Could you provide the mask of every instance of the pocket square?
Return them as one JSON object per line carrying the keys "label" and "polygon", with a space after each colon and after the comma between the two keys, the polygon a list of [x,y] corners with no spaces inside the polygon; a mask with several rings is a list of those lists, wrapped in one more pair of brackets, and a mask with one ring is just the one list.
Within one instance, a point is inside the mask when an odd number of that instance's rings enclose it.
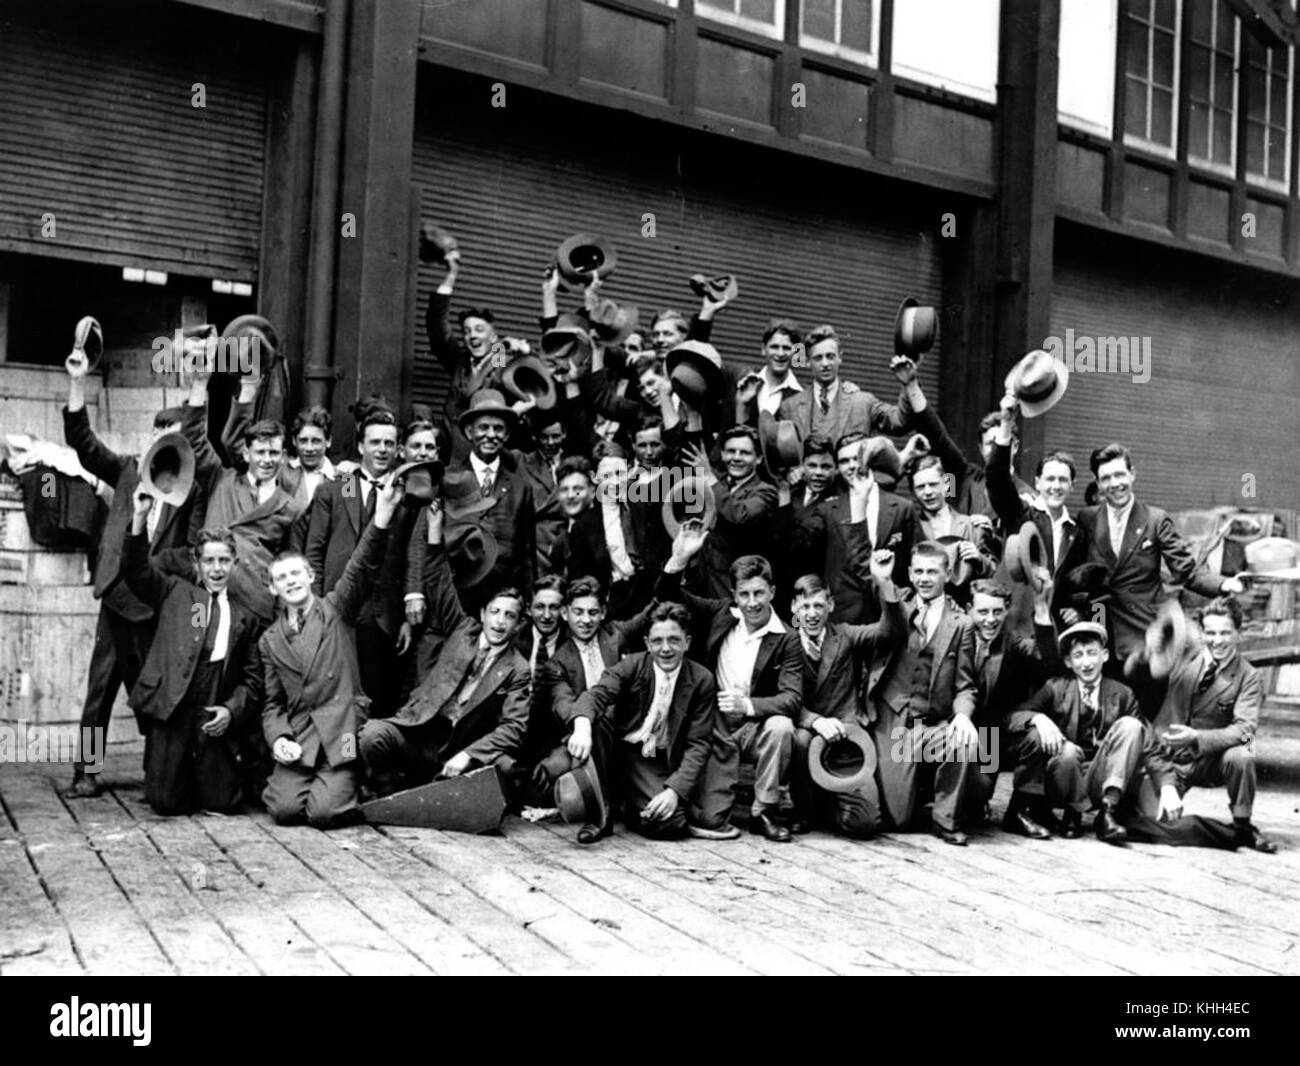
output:
{"label": "pocket square", "polygon": [[902,538],[902,533],[896,531],[887,539],[886,545],[890,546],[901,542]]}

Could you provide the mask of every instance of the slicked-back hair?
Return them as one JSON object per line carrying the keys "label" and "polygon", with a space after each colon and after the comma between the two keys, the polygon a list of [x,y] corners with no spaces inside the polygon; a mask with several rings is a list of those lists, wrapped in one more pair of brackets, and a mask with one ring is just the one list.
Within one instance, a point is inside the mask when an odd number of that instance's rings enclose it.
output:
{"label": "slicked-back hair", "polygon": [[594,482],[594,470],[592,462],[584,456],[577,455],[565,457],[557,466],[555,477],[557,485],[571,474],[580,473],[590,482]]}
{"label": "slicked-back hair", "polygon": [[1010,590],[1000,582],[993,579],[982,578],[970,583],[969,590],[972,595],[977,594],[999,598],[1009,606],[1013,595]]}
{"label": "slicked-back hair", "polygon": [[270,440],[278,437],[283,442],[286,436],[283,424],[273,419],[264,419],[253,423],[246,428],[243,435],[244,444],[250,446],[256,441]]}
{"label": "slicked-back hair", "polygon": [[1093,451],[1090,458],[1090,468],[1094,476],[1097,476],[1101,466],[1118,459],[1124,460],[1128,470],[1132,473],[1134,466],[1131,453],[1128,448],[1118,442],[1113,442]]}
{"label": "slicked-back hair", "polygon": [[569,605],[581,598],[588,597],[595,598],[602,609],[606,608],[607,598],[604,588],[597,578],[588,576],[578,578],[569,584],[565,598],[565,604]]}
{"label": "slicked-back hair", "polygon": [[508,586],[494,592],[485,602],[485,608],[499,598],[515,599],[519,606],[519,613],[521,617],[525,612],[527,608],[527,604],[521,592],[515,586]]}
{"label": "slicked-back hair", "polygon": [[603,458],[618,458],[628,462],[629,456],[626,449],[616,442],[602,439],[595,444],[592,451],[592,459],[594,464],[598,465]]}
{"label": "slicked-back hair", "polygon": [[391,426],[396,428],[398,424],[395,414],[389,409],[382,407],[375,407],[368,411],[357,429],[357,438],[359,442],[364,441],[367,429],[373,426]]}
{"label": "slicked-back hair", "polygon": [[826,434],[812,433],[803,441],[802,455],[805,460],[814,455],[827,455],[834,461],[837,450],[833,441]]}
{"label": "slicked-back hair", "polygon": [[681,312],[675,309],[664,309],[655,315],[651,323],[651,331],[662,321],[666,319],[674,322],[681,332],[685,334],[689,332],[689,323],[685,315]]}
{"label": "slicked-back hair", "polygon": [[723,431],[719,437],[719,448],[725,448],[728,442],[736,438],[744,437],[752,443],[757,454],[761,454],[761,447],[760,440],[757,430],[753,427],[741,424],[733,426]]}
{"label": "slicked-back hair", "polygon": [[228,527],[207,527],[200,530],[194,539],[192,550],[195,558],[199,558],[205,545],[209,543],[221,543],[228,547],[233,557],[237,555],[237,541]]}
{"label": "slicked-back hair", "polygon": [[914,562],[918,557],[928,557],[942,560],[946,568],[948,564],[948,554],[942,545],[932,540],[917,542],[912,549],[911,558]]}
{"label": "slicked-back hair", "polygon": [[1057,450],[1045,455],[1038,460],[1035,470],[1035,477],[1041,476],[1048,462],[1055,462],[1065,465],[1069,471],[1072,484],[1077,475],[1077,467],[1073,458],[1069,453],[1062,450]]}
{"label": "slicked-back hair", "polygon": [[332,417],[329,411],[322,406],[318,404],[301,409],[293,420],[291,428],[291,438],[296,439],[301,430],[306,426],[313,426],[320,429],[328,441],[332,436]]}
{"label": "slicked-back hair", "polygon": [[738,557],[730,566],[731,586],[734,591],[744,581],[760,577],[770,585],[774,586],[773,572],[770,563],[765,557],[758,555],[746,555]]}
{"label": "slicked-back hair", "polygon": [[684,605],[674,602],[662,602],[651,609],[648,622],[649,627],[661,622],[671,622],[678,625],[689,640],[691,636],[691,613]]}
{"label": "slicked-back hair", "polygon": [[834,340],[839,347],[840,338],[834,327],[829,324],[822,324],[813,328],[805,337],[805,347],[810,351],[815,345],[828,340]]}
{"label": "slicked-back hair", "polygon": [[463,329],[466,321],[470,318],[478,318],[494,326],[495,320],[493,312],[489,309],[485,307],[469,307],[459,312],[457,317],[458,325]]}
{"label": "slicked-back hair", "polygon": [[765,346],[776,333],[785,333],[795,345],[801,341],[801,333],[795,322],[787,318],[776,318],[769,321],[762,334],[762,342]]}
{"label": "slicked-back hair", "polygon": [[554,591],[559,593],[563,601],[566,597],[567,584],[564,578],[558,574],[547,574],[534,580],[531,591],[534,598],[540,593],[546,591]]}
{"label": "slicked-back hair", "polygon": [[1228,617],[1232,622],[1234,630],[1240,631],[1244,622],[1244,615],[1241,607],[1236,600],[1229,597],[1218,597],[1193,612],[1193,619],[1199,625],[1203,622],[1204,618],[1210,616]]}
{"label": "slicked-back hair", "polygon": [[793,597],[796,599],[800,597],[808,597],[825,592],[829,597],[830,591],[821,576],[816,574],[806,574],[797,579],[793,585]]}

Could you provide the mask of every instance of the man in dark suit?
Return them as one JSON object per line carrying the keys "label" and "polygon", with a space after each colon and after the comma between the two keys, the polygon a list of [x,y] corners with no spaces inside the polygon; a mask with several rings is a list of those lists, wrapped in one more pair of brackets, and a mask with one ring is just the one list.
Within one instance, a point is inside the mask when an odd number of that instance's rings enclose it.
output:
{"label": "man in dark suit", "polygon": [[[566,750],[576,763],[592,757],[603,789],[611,801],[610,810],[621,806],[625,825],[651,838],[667,839],[685,836],[688,830],[685,806],[697,788],[710,757],[717,691],[710,671],[685,657],[690,641],[690,614],[680,604],[664,603],[650,609],[647,651],[629,656],[605,669],[598,682],[571,702],[572,729]],[[584,825],[578,833],[578,843],[591,844],[610,832],[610,821],[603,826]]]}
{"label": "man in dark suit", "polygon": [[402,485],[396,481],[380,486],[372,521],[365,528],[344,573],[331,592],[319,598],[312,591],[315,575],[302,554],[285,552],[270,564],[271,583],[280,614],[257,643],[266,689],[261,725],[276,764],[262,796],[268,811],[279,824],[305,821],[321,829],[355,815],[359,782],[358,735],[368,716],[369,699],[362,693],[354,627],[378,577],[390,526],[400,500]]}
{"label": "man in dark suit", "polygon": [[860,840],[872,836],[880,824],[879,793],[873,776],[856,790],[831,793],[814,784],[809,767],[809,755],[814,736],[820,736],[828,745],[845,738],[845,725],[854,724],[868,729],[871,720],[861,700],[864,665],[870,663],[880,648],[888,647],[903,626],[902,613],[892,581],[893,557],[887,550],[872,554],[871,569],[883,607],[880,621],[863,627],[828,621],[834,606],[829,590],[817,574],[804,575],[795,583],[793,611],[805,660],[804,697],[794,741],[790,781],[791,794],[802,827],[815,822],[829,822],[837,831]]}
{"label": "man in dark suit", "polygon": [[787,603],[793,583],[806,567],[806,562],[797,552],[783,550],[799,544],[800,530],[805,526],[814,507],[833,496],[838,491],[834,440],[817,433],[803,439],[801,464],[777,482],[778,506],[774,514],[772,543],[777,547],[771,557],[778,588],[779,603]]}
{"label": "man in dark suit", "polygon": [[912,549],[909,573],[913,591],[904,598],[904,630],[888,650],[873,661],[867,683],[881,790],[886,810],[894,827],[901,830],[912,824],[925,785],[933,778],[934,801],[932,823],[934,833],[947,843],[963,847],[969,840],[961,827],[973,805],[971,779],[976,776],[980,757],[978,734],[973,723],[977,689],[974,665],[974,630],[970,621],[943,592],[948,578],[948,559],[942,545],[923,541]]}
{"label": "man in dark suit", "polygon": [[360,736],[361,753],[373,788],[380,795],[427,782],[436,776],[453,777],[473,768],[517,759],[528,727],[530,680],[528,664],[512,643],[523,612],[523,594],[512,588],[500,588],[484,605],[477,620],[462,609],[443,544],[443,507],[428,508],[429,547],[427,596],[429,604],[429,626],[445,635],[445,642],[436,663],[392,718],[367,722]]}
{"label": "man in dark suit", "polygon": [[467,459],[449,464],[443,485],[444,503],[449,518],[455,519],[460,512],[474,512],[474,520],[494,537],[500,550],[494,567],[485,580],[461,593],[466,612],[476,613],[499,588],[530,589],[536,564],[535,517],[531,490],[516,469],[514,458],[505,452],[506,441],[518,417],[496,389],[483,389],[476,393],[460,419],[460,427],[472,447]]}
{"label": "man in dark suit", "polygon": [[431,292],[426,313],[426,328],[430,352],[451,378],[451,387],[447,396],[445,419],[450,428],[468,406],[472,396],[482,388],[498,388],[503,367],[494,352],[498,337],[492,312],[484,308],[466,308],[458,315],[456,327],[451,323],[450,304],[459,269],[460,253],[458,249],[446,251],[447,274],[435,292]]}
{"label": "man in dark suit", "polygon": [[1033,697],[1008,717],[1008,729],[1023,738],[1017,753],[1012,808],[1026,811],[1037,823],[1054,822],[1052,808],[1063,807],[1062,834],[1072,839],[1081,835],[1082,817],[1091,804],[1100,808],[1093,827],[1100,840],[1122,845],[1129,837],[1120,820],[1127,810],[1136,810],[1144,771],[1152,776],[1161,790],[1160,815],[1163,819],[1182,807],[1173,783],[1172,767],[1159,751],[1139,713],[1136,698],[1126,685],[1101,674],[1108,655],[1105,628],[1096,622],[1080,622],[1064,630],[1059,637],[1060,651],[1071,676],[1050,679]]}
{"label": "man in dark suit", "polygon": [[697,628],[692,656],[712,669],[718,688],[718,718],[713,754],[700,785],[697,809],[692,812],[692,830],[699,835],[724,839],[738,835],[730,823],[741,760],[755,763],[754,795],[749,829],[778,843],[791,841],[790,829],[776,821],[782,786],[786,785],[794,732],[794,718],[801,708],[803,691],[803,654],[797,635],[786,628],[771,607],[775,591],[770,564],[761,556],[743,555],[731,564],[731,596],[723,600],[694,595],[681,584],[681,575],[711,534],[694,518],[683,523],[676,536],[656,593],[660,600],[682,600],[690,609]]}
{"label": "man in dark suit", "polygon": [[150,495],[138,490],[125,559],[126,580],[134,593],[157,611],[159,628],[130,698],[133,709],[152,722],[145,757],[145,798],[159,815],[184,814],[203,809],[228,813],[239,805],[242,793],[238,757],[244,734],[249,731],[249,698],[246,671],[260,628],[251,613],[228,596],[225,585],[236,560],[234,537],[225,529],[200,530],[194,545],[199,582],[164,574],[150,560],[147,532],[148,515],[157,504]]}
{"label": "man in dark suit", "polygon": [[541,573],[541,562],[548,556],[551,545],[565,526],[563,505],[559,497],[558,486],[559,468],[565,457],[566,429],[562,422],[556,421],[541,426],[536,435],[537,446],[533,451],[513,451],[517,470],[531,491],[536,527],[536,548],[538,555],[538,567],[535,572]]}
{"label": "man in dark suit", "polygon": [[836,605],[832,621],[864,624],[880,618],[880,606],[870,581],[863,580],[858,562],[875,550],[890,550],[895,556],[894,585],[907,585],[907,559],[917,536],[916,504],[880,489],[869,468],[872,445],[864,434],[851,434],[837,444],[837,463],[845,489],[813,507],[800,525],[796,552],[809,552],[814,563],[820,563],[820,571]]}
{"label": "man in dark suit", "polygon": [[1175,786],[1180,796],[1193,786],[1226,787],[1237,845],[1266,853],[1275,853],[1277,845],[1261,835],[1251,821],[1256,788],[1255,737],[1265,689],[1259,672],[1241,657],[1239,650],[1242,610],[1234,599],[1225,598],[1212,601],[1192,615],[1200,634],[1167,675],[1153,678],[1151,665],[1143,654],[1133,656],[1125,668],[1127,676],[1149,686],[1159,709],[1151,725],[1162,752],[1171,762]]}
{"label": "man in dark suit", "polygon": [[1136,500],[1133,491],[1135,475],[1131,454],[1122,444],[1111,443],[1093,453],[1090,464],[1104,502],[1100,506],[1082,511],[1078,517],[1088,536],[1088,562],[1106,568],[1104,615],[1118,666],[1130,655],[1144,648],[1146,628],[1154,621],[1165,594],[1161,570],[1162,561],[1179,585],[1205,596],[1240,593],[1244,588],[1239,578],[1213,576],[1199,567],[1167,512]]}
{"label": "man in dark suit", "polygon": [[[86,730],[100,730],[99,737],[105,737],[120,685],[130,690],[135,684],[153,636],[156,621],[153,609],[132,593],[123,578],[123,550],[131,520],[135,490],[139,483],[139,457],[121,455],[108,448],[92,430],[85,405],[85,379],[89,365],[83,353],[72,352],[65,364],[69,377],[69,397],[64,413],[65,439],[85,469],[115,490],[94,563],[94,594],[100,605],[81,720],[82,737]],[[182,508],[163,503],[152,511],[146,526],[151,555],[171,558],[185,554],[197,491],[193,489]],[[103,762],[89,770],[81,755],[74,766],[73,782],[64,795],[79,797],[99,794],[98,775]],[[174,408],[158,412],[154,419],[150,442],[180,429],[181,411]]]}

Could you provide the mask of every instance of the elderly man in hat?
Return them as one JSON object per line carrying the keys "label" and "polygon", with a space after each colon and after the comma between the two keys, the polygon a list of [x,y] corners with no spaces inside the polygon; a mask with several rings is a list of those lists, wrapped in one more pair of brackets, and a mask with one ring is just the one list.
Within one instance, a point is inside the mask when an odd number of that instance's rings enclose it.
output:
{"label": "elderly man in hat", "polygon": [[392,718],[367,722],[360,733],[360,750],[374,791],[382,796],[401,788],[423,784],[437,776],[454,777],[478,766],[501,764],[504,770],[512,770],[526,735],[530,706],[530,670],[513,642],[524,611],[523,593],[512,587],[497,588],[487,599],[476,618],[465,612],[458,597],[443,542],[444,504],[437,501],[427,509],[429,626],[446,636],[437,661],[404,705]]}
{"label": "elderly man in hat", "polygon": [[1261,835],[1251,821],[1256,787],[1255,737],[1265,689],[1259,672],[1241,657],[1239,646],[1243,614],[1235,599],[1219,598],[1192,613],[1199,633],[1166,672],[1144,652],[1135,653],[1125,667],[1129,677],[1153,690],[1153,704],[1160,707],[1151,725],[1164,755],[1171,761],[1175,786],[1180,796],[1193,786],[1226,788],[1237,845],[1266,853],[1276,852],[1276,844]]}
{"label": "elderly man in hat", "polygon": [[1085,529],[1088,542],[1087,562],[1105,568],[1104,615],[1118,662],[1143,649],[1147,627],[1153,622],[1166,595],[1161,564],[1167,567],[1176,584],[1206,597],[1240,593],[1245,588],[1238,578],[1212,575],[1200,567],[1166,511],[1136,500],[1134,489],[1136,478],[1132,454],[1120,443],[1111,443],[1093,452],[1090,463],[1103,503],[1079,512],[1079,525]]}
{"label": "elderly man in hat", "polygon": [[[892,575],[894,558],[890,551],[872,552],[869,569],[884,608],[880,621],[864,627],[829,621],[834,599],[819,575],[807,574],[795,581],[792,613],[805,657],[804,699],[794,740],[789,789],[799,818],[791,828],[797,832],[813,822],[828,821],[839,833],[862,840],[872,836],[880,824],[880,801],[874,773],[875,747],[866,731],[872,721],[861,698],[865,670],[879,649],[887,648],[904,624]],[[866,743],[863,756],[866,773],[860,784],[840,791],[828,791],[813,780],[809,759],[815,736],[828,746],[845,741],[852,727]]]}
{"label": "elderly man in hat", "polygon": [[[91,728],[105,738],[119,687],[133,688],[150,645],[156,623],[155,610],[132,593],[124,580],[123,559],[135,492],[140,480],[140,465],[147,448],[138,457],[119,454],[107,447],[92,430],[85,404],[85,379],[90,367],[85,353],[77,350],[64,363],[69,377],[68,401],[64,411],[65,438],[85,469],[115,490],[94,564],[94,594],[100,605],[81,720],[83,738]],[[199,487],[195,485],[180,508],[161,503],[150,511],[147,525],[150,556],[184,554]],[[84,751],[74,766],[73,781],[66,794],[73,796],[93,796],[99,792],[98,777],[103,762],[89,768]],[[155,414],[148,443],[180,428],[181,410],[172,407]]]}

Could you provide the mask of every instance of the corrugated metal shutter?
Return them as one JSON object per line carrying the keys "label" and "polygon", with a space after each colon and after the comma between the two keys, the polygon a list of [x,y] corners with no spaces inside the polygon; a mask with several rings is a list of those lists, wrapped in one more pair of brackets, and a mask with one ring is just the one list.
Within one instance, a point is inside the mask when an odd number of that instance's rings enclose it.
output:
{"label": "corrugated metal shutter", "polygon": [[[685,281],[694,272],[735,272],[741,279],[741,297],[717,318],[713,339],[725,359],[758,364],[761,330],[771,317],[788,314],[805,329],[825,321],[834,324],[844,340],[846,377],[892,401],[898,386],[889,371],[894,315],[904,294],[942,307],[940,255],[919,215],[857,174],[768,151],[757,173],[734,164],[735,144],[699,138],[681,144],[669,128],[619,115],[609,137],[593,126],[590,112],[575,114],[560,100],[516,115],[514,102],[486,123],[466,121],[463,109],[430,102],[426,85],[417,119],[413,172],[424,188],[423,218],[437,220],[458,236],[464,256],[453,308],[482,304],[492,309],[503,331],[537,341],[541,275],[562,239],[581,229],[605,233],[618,250],[620,264],[603,289],[605,295],[639,304],[644,324],[656,311],[672,306],[690,315],[699,305]],[[429,355],[422,319],[429,294],[441,280],[444,271],[421,264],[413,387],[416,398],[441,405],[447,378]],[[921,364],[923,383],[935,397],[940,364],[937,350]],[[642,237],[643,215],[655,215],[656,237]],[[561,310],[580,304],[580,294],[561,294]]]}
{"label": "corrugated metal shutter", "polygon": [[[183,272],[253,280],[258,267],[263,194],[266,120],[265,51],[246,27],[200,12],[139,22],[102,13],[45,27],[12,20],[0,23],[0,247],[23,252],[125,264],[152,265]],[[192,107],[192,86],[200,81],[206,89],[206,108]],[[44,214],[56,216],[55,238],[41,235]]]}
{"label": "corrugated metal shutter", "polygon": [[[1074,373],[1064,400],[1046,416],[1046,447],[1068,449],[1081,465],[1077,497],[1091,479],[1087,464],[1092,449],[1115,440],[1134,451],[1138,496],[1169,510],[1230,504],[1293,507],[1300,496],[1300,472],[1294,458],[1300,432],[1300,363],[1295,354],[1295,338],[1300,331],[1300,309],[1286,288],[1261,277],[1215,270],[1209,277],[1188,277],[1186,258],[1163,253],[1097,249],[1090,253],[1059,244],[1051,320],[1054,336],[1065,341],[1068,328],[1078,337],[1125,337],[1151,340],[1150,379],[1140,384],[1131,373]],[[1242,493],[1252,474],[1255,498]]]}

